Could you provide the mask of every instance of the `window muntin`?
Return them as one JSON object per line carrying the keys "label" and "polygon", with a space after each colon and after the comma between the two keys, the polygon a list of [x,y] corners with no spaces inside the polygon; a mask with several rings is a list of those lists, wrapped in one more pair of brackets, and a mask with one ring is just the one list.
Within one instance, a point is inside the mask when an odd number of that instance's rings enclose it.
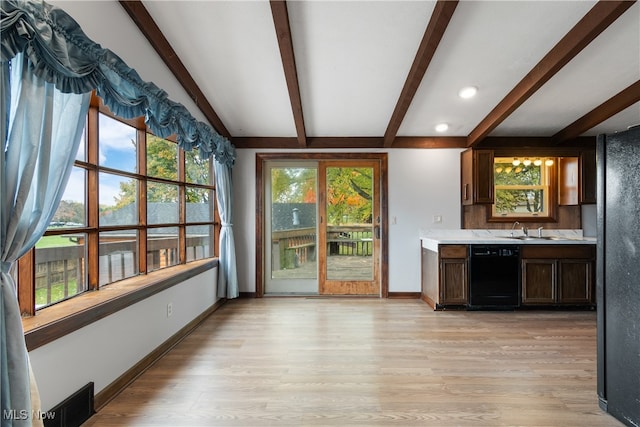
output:
{"label": "window muntin", "polygon": [[[88,290],[95,290],[111,283],[170,266],[214,256],[217,229],[215,221],[215,191],[212,174],[212,159],[200,159],[197,150],[185,153],[171,140],[157,137],[147,132],[142,119],[122,120],[112,117],[104,107],[94,107],[100,102],[92,102],[83,137],[70,178],[59,208],[41,243],[33,249],[33,279],[26,273],[15,274],[19,288],[27,287],[36,302],[35,306],[26,299],[20,301],[22,313],[30,313]],[[74,254],[65,260],[51,260],[52,253],[65,254],[73,250]],[[67,264],[66,270],[45,262],[57,262],[61,265]],[[48,267],[51,274],[41,274],[36,281],[36,272],[46,272]],[[97,253],[98,257],[88,258],[88,253]],[[163,212],[160,216],[152,214],[154,210]],[[29,265],[25,255],[25,265]]]}
{"label": "window muntin", "polygon": [[550,216],[551,173],[550,169],[554,162],[549,158],[536,159],[525,163],[516,158],[494,158],[494,171],[495,201],[492,207],[492,216],[500,218],[538,218]]}

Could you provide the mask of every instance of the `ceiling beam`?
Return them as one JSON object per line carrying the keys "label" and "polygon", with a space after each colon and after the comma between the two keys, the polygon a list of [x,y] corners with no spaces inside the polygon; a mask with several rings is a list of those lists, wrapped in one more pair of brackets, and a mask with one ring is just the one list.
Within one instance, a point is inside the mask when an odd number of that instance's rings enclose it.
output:
{"label": "ceiling beam", "polygon": [[[318,149],[337,149],[341,148],[356,149],[373,149],[378,150],[383,148],[383,137],[307,137],[308,144],[303,148]],[[466,145],[466,137],[396,137],[393,148],[431,149],[442,148],[464,148]],[[294,137],[236,137],[233,141],[237,149],[264,149],[268,148],[281,149],[294,149],[301,148]]]}
{"label": "ceiling beam", "polygon": [[640,80],[639,80],[601,104],[554,135],[552,138],[554,142],[559,144],[571,139],[575,138],[592,128],[634,104],[640,101]]}
{"label": "ceiling beam", "polygon": [[512,113],[540,88],[631,6],[636,2],[634,1],[622,1],[600,0],[547,54],[476,127],[468,136],[467,146],[474,146],[498,126]]}
{"label": "ceiling beam", "polygon": [[435,6],[410,70],[384,135],[384,147],[391,147],[401,125],[427,69],[445,32],[459,1],[438,0]]}
{"label": "ceiling beam", "polygon": [[291,104],[298,142],[301,148],[306,147],[307,143],[303,112],[295,59],[286,0],[270,0],[270,4],[280,52]]}
{"label": "ceiling beam", "polygon": [[217,132],[223,136],[231,138],[230,134],[199,87],[170,44],[141,1],[130,1],[120,0],[119,2],[170,70],[185,90]]}

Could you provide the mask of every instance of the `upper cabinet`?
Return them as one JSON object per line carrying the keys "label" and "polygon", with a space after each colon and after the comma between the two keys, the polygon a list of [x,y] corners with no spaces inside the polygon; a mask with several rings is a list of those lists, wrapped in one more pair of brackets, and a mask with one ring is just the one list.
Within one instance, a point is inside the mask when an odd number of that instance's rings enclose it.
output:
{"label": "upper cabinet", "polygon": [[596,163],[595,150],[584,150],[580,152],[578,157],[565,157],[559,158],[558,167],[558,199],[559,205],[596,204]]}
{"label": "upper cabinet", "polygon": [[579,205],[579,157],[560,157],[558,160],[558,203],[560,206]]}
{"label": "upper cabinet", "polygon": [[580,174],[581,182],[580,187],[581,191],[580,196],[580,204],[596,204],[596,195],[597,191],[596,178],[597,174],[596,169],[596,154],[595,150],[585,150],[580,153]]}
{"label": "upper cabinet", "polygon": [[[553,159],[557,160],[557,174],[550,175],[557,176],[557,206],[565,206],[596,203],[596,165],[595,150],[589,149],[578,149],[567,155],[555,156],[550,159],[553,165]],[[494,150],[486,149],[470,149],[461,152],[461,205],[490,205],[495,203],[494,180]],[[520,149],[514,151],[514,155],[525,158]],[[501,155],[505,155],[505,149],[501,149]],[[556,182],[554,177],[554,187]],[[548,203],[553,203],[550,199]]]}
{"label": "upper cabinet", "polygon": [[463,205],[482,204],[490,204],[494,203],[493,164],[493,150],[481,150],[467,149],[461,153],[461,200]]}

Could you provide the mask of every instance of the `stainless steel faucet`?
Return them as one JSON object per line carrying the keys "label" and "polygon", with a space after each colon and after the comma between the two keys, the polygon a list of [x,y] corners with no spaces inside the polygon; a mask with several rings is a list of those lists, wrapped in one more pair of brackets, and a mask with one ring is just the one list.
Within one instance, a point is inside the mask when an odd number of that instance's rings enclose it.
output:
{"label": "stainless steel faucet", "polygon": [[542,226],[537,228],[538,234],[538,238],[542,238],[542,232],[543,228]]}
{"label": "stainless steel faucet", "polygon": [[525,226],[523,226],[522,229],[523,233],[525,237],[528,237],[528,231],[529,231],[527,227]]}
{"label": "stainless steel faucet", "polygon": [[510,237],[514,237],[514,230],[516,226],[520,224],[518,221],[515,221],[512,226],[511,230]]}

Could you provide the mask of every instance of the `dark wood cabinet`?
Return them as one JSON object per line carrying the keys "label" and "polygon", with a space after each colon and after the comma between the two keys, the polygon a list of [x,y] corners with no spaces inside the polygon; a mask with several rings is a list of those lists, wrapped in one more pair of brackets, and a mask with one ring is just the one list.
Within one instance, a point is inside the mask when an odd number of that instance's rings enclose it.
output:
{"label": "dark wood cabinet", "polygon": [[595,248],[591,245],[562,245],[556,246],[538,245],[522,246],[521,254],[522,262],[522,305],[594,305],[594,276]]}
{"label": "dark wood cabinet", "polygon": [[593,266],[594,262],[591,260],[568,260],[558,260],[558,277],[557,296],[559,304],[589,304],[593,302]]}
{"label": "dark wood cabinet", "polygon": [[558,160],[558,205],[596,204],[596,159],[594,150],[585,150],[580,152],[579,157],[560,157]]}
{"label": "dark wood cabinet", "polygon": [[579,176],[579,157],[560,157],[558,160],[558,205],[562,206],[577,205],[579,204],[580,183]]}
{"label": "dark wood cabinet", "polygon": [[522,259],[522,304],[554,304],[556,301],[556,280],[557,274],[556,269],[557,265],[555,260],[536,259]]}
{"label": "dark wood cabinet", "polygon": [[580,170],[581,172],[580,176],[581,180],[580,187],[580,204],[596,204],[597,184],[597,174],[596,155],[595,150],[585,150],[581,152],[580,159]]}
{"label": "dark wood cabinet", "polygon": [[467,271],[467,261],[463,259],[441,259],[440,264],[441,275],[440,298],[442,304],[447,305],[462,305],[467,304],[468,300]]}
{"label": "dark wood cabinet", "polygon": [[492,204],[494,200],[493,169],[493,150],[479,150],[469,149],[461,152],[461,201],[463,205],[482,204]]}
{"label": "dark wood cabinet", "polygon": [[466,305],[468,302],[468,245],[441,245],[439,248],[440,289],[439,302],[442,305]]}

